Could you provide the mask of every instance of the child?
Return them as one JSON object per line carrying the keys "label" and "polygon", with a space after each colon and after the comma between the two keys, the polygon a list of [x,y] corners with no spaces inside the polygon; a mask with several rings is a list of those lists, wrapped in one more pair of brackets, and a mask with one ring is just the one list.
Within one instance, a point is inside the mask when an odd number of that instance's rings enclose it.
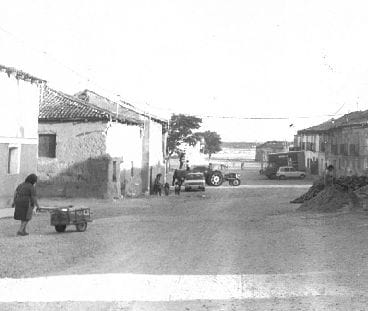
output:
{"label": "child", "polygon": [[168,196],[170,192],[170,187],[169,183],[166,182],[164,185],[164,190],[165,196]]}
{"label": "child", "polygon": [[177,179],[176,178],[175,185],[175,195],[180,195],[181,187],[181,182]]}

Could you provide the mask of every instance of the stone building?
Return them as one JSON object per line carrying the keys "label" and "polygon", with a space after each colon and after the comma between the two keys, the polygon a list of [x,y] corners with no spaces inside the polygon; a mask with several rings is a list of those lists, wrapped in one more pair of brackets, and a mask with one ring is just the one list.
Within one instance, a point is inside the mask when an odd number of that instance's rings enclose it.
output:
{"label": "stone building", "polygon": [[[38,186],[40,195],[48,196],[89,197],[98,197],[102,198],[119,197],[125,190],[121,181],[122,162],[132,164],[132,175],[135,175],[132,163],[141,161],[142,131],[143,123],[132,117],[113,114],[107,110],[82,101],[74,97],[47,87],[45,90],[39,113],[39,149],[38,171],[41,181]],[[136,180],[132,180],[139,188],[141,184],[140,176],[137,176]]]}
{"label": "stone building", "polygon": [[325,166],[331,164],[335,167],[337,176],[345,175],[358,175],[367,174],[368,164],[368,110],[364,111],[358,111],[347,114],[342,117],[335,120],[333,119],[321,124],[298,132],[295,139],[301,148],[308,149],[312,149],[319,162],[319,173],[322,174]]}
{"label": "stone building", "polygon": [[[141,178],[141,190],[144,194],[152,192],[152,184],[157,174],[161,173],[164,177],[163,180],[166,180],[167,170],[167,163],[166,146],[168,127],[168,120],[163,118],[142,112],[134,106],[119,99],[111,99],[90,90],[85,90],[74,95],[84,102],[97,106],[110,112],[122,118],[127,117],[142,123],[142,130],[141,155],[131,162],[127,161],[123,161],[122,179],[125,183],[127,189],[132,185],[131,178],[131,172],[133,169],[139,173]],[[137,162],[136,159],[142,159]]]}
{"label": "stone building", "polygon": [[326,157],[325,157],[328,140],[328,131],[333,125],[332,121],[328,121],[319,125],[298,131],[294,138],[294,145],[297,149],[305,152],[305,166],[308,172],[312,174],[319,175],[323,174],[326,166]]}
{"label": "stone building", "polygon": [[19,183],[23,182],[26,176],[31,173],[36,173],[37,169],[37,121],[39,105],[43,90],[43,85],[47,82],[35,77],[20,70],[0,65],[0,168],[0,194],[1,208],[10,206],[15,188]]}

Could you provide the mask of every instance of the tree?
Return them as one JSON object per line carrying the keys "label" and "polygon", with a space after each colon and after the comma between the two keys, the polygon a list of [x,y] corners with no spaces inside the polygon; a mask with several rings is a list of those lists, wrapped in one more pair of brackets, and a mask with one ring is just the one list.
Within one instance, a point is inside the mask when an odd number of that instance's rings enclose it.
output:
{"label": "tree", "polygon": [[216,153],[222,150],[221,145],[221,139],[220,135],[216,132],[208,131],[204,131],[206,132],[200,132],[195,134],[199,137],[203,137],[204,139],[205,144],[204,149],[204,153],[209,155],[209,159],[211,158],[212,154]]}
{"label": "tree", "polygon": [[199,129],[203,119],[192,116],[181,114],[175,114],[171,116],[169,124],[169,129],[167,143],[167,147],[169,156],[171,156],[176,152],[179,156],[181,151],[180,152],[179,146],[183,143],[187,143],[192,146],[196,144],[198,140],[197,135],[193,133],[193,130]]}

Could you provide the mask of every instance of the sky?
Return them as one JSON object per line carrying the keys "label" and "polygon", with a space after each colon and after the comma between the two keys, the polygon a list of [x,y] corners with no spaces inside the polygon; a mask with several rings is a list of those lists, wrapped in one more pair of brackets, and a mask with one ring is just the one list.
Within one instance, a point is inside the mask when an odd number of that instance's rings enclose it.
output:
{"label": "sky", "polygon": [[51,87],[72,94],[87,88],[111,96],[116,96],[144,110],[167,117],[172,113],[184,113],[203,117],[203,130],[217,131],[224,141],[243,141],[292,140],[296,131],[352,111],[368,109],[368,5],[366,1],[294,0],[261,0],[257,1],[237,0],[136,0],[132,1],[60,0],[4,1],[0,2],[0,64],[17,68],[46,80]]}

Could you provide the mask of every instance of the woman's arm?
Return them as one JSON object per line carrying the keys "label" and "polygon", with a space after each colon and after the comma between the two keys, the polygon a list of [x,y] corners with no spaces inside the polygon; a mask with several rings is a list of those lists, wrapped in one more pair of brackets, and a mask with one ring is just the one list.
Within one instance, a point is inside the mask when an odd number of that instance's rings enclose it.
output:
{"label": "woman's arm", "polygon": [[36,187],[32,186],[31,191],[31,203],[36,207],[36,211],[37,211],[41,208],[39,206],[37,197],[35,188]]}

